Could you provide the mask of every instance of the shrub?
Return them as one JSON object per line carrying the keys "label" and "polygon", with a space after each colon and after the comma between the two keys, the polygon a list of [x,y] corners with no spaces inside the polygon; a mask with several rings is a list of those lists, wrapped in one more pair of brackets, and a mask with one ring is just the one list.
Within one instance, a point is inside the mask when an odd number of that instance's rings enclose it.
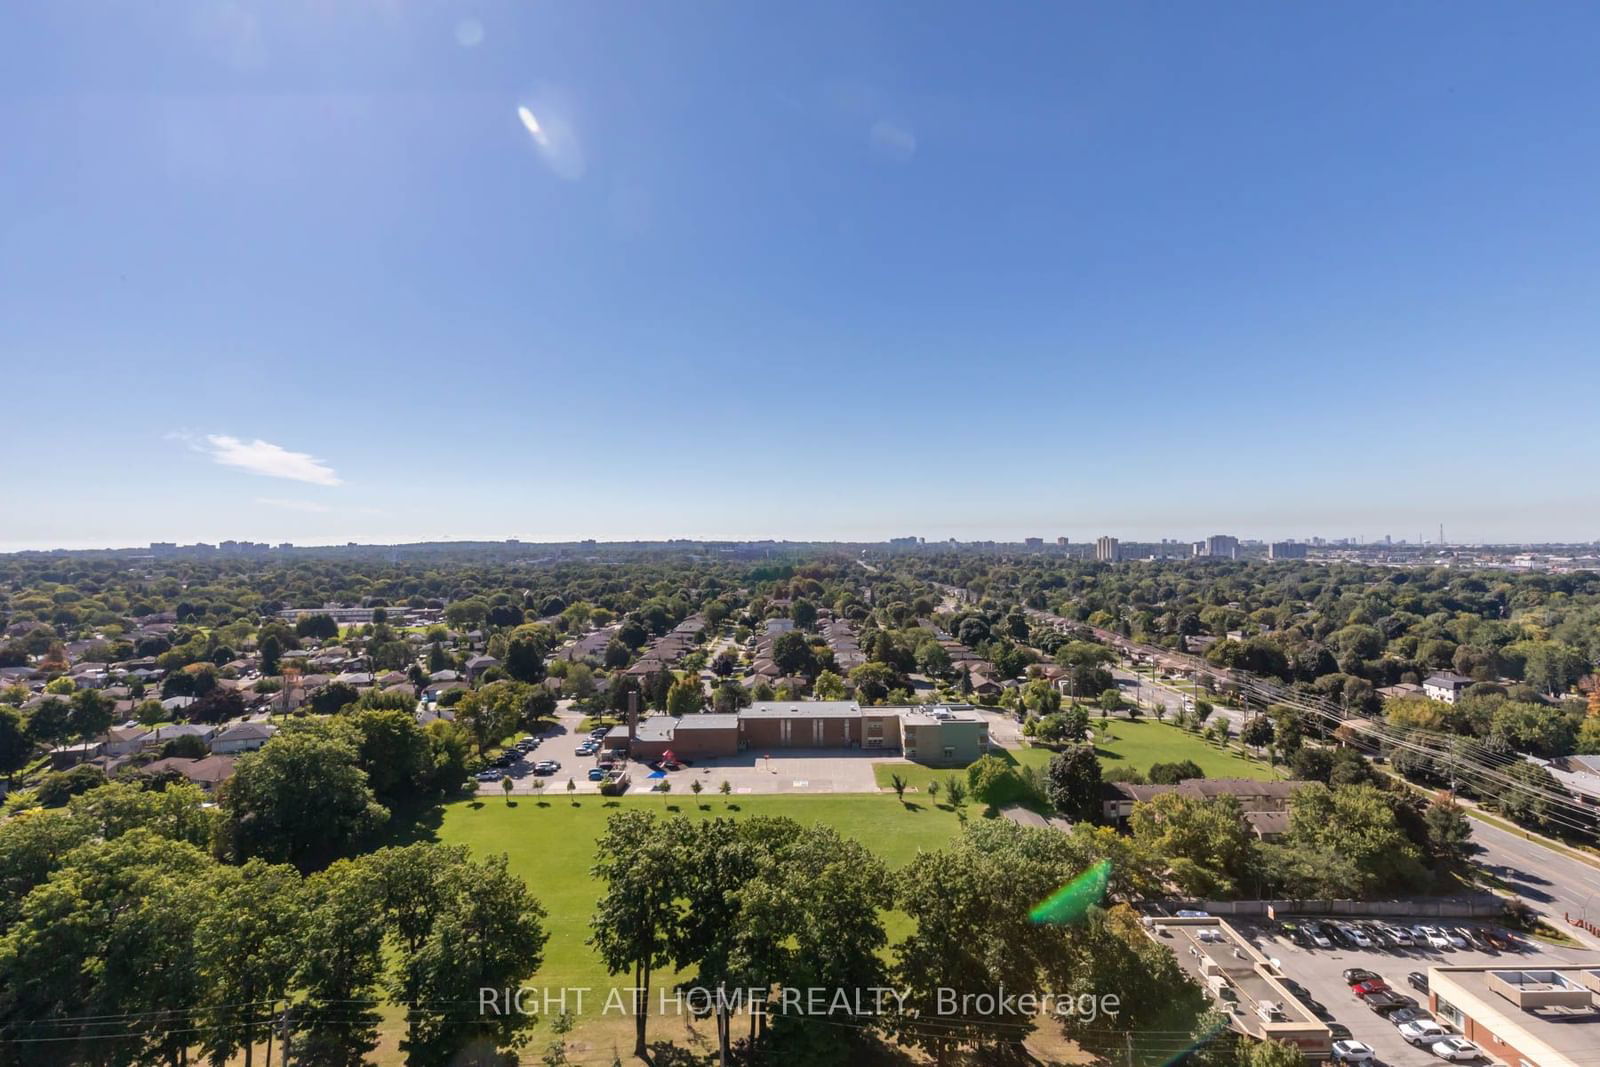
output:
{"label": "shrub", "polygon": [[992,806],[1002,806],[1030,799],[1027,783],[1003,760],[994,756],[984,756],[969,766],[967,770],[968,786],[973,797]]}
{"label": "shrub", "polygon": [[1148,781],[1153,784],[1176,784],[1186,779],[1201,778],[1205,776],[1203,771],[1192,759],[1175,762],[1158,762],[1151,765],[1148,774]]}

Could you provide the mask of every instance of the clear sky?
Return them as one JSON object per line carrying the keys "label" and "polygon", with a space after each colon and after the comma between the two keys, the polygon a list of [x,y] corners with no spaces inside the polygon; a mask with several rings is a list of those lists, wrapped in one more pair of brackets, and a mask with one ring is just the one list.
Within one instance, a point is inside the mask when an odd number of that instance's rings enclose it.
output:
{"label": "clear sky", "polygon": [[388,541],[448,537],[942,538],[1437,535],[1458,539],[1600,538],[1600,433],[1600,7],[1586,3],[1234,3],[526,2],[465,5],[394,0],[20,0],[0,6],[0,380],[7,473],[0,495],[0,548],[125,545],[161,540]]}

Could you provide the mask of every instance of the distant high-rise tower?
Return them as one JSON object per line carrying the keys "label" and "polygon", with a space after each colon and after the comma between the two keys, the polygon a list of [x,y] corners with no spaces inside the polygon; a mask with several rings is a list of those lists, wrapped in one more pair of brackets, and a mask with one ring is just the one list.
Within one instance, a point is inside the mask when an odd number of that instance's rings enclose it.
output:
{"label": "distant high-rise tower", "polygon": [[1120,546],[1118,538],[1107,536],[1101,536],[1096,540],[1095,559],[1102,562],[1117,562],[1120,558]]}

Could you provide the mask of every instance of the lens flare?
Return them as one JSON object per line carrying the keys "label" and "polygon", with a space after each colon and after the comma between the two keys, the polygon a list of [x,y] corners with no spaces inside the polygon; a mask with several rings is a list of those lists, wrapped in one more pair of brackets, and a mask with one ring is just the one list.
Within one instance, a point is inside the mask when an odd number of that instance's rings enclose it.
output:
{"label": "lens flare", "polygon": [[1049,924],[1068,924],[1082,921],[1089,909],[1102,901],[1107,889],[1111,865],[1109,860],[1101,860],[1032,909],[1029,917],[1034,923]]}

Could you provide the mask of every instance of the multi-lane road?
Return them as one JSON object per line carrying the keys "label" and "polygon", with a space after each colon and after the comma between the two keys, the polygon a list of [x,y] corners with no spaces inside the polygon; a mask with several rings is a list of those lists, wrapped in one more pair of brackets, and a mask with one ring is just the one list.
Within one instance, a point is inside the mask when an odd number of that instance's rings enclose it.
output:
{"label": "multi-lane road", "polygon": [[[1600,948],[1600,939],[1569,925],[1566,917],[1583,917],[1600,924],[1600,868],[1545,844],[1520,831],[1507,830],[1473,818],[1473,840],[1482,848],[1478,861],[1505,886],[1546,917],[1552,926],[1565,931],[1591,948]],[[1174,667],[1192,666],[1200,660],[1140,645],[1110,631],[1087,626],[1100,639],[1124,651],[1144,653],[1159,665]],[[1181,693],[1143,681],[1144,697],[1162,700],[1171,711],[1183,705]],[[1057,625],[1079,626],[1084,625],[1029,608],[1029,614]],[[1135,673],[1119,668],[1115,672],[1118,679],[1136,679]],[[1235,733],[1239,727],[1236,709],[1230,717]]]}

